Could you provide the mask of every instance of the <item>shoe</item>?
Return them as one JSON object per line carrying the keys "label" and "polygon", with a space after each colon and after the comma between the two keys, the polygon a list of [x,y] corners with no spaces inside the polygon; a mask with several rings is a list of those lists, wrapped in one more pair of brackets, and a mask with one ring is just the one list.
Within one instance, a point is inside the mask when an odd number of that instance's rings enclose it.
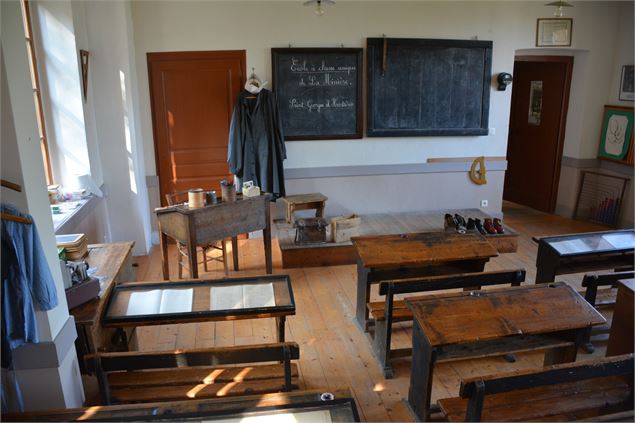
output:
{"label": "shoe", "polygon": [[487,232],[489,234],[495,234],[497,233],[496,229],[495,229],[491,218],[488,218],[484,219],[484,228]]}
{"label": "shoe", "polygon": [[466,228],[468,232],[473,232],[477,231],[476,224],[475,220],[472,218],[468,218],[467,225],[466,223]]}
{"label": "shoe", "polygon": [[497,218],[494,218],[493,221],[493,226],[496,231],[498,234],[502,234],[506,232],[502,226],[502,222],[501,219]]}
{"label": "shoe", "polygon": [[456,222],[454,218],[451,214],[445,214],[444,219],[444,228],[446,231],[449,227],[450,228],[454,230],[456,227]]}
{"label": "shoe", "polygon": [[460,215],[458,214],[454,214],[454,219],[456,223],[456,231],[459,233],[466,233],[466,222],[464,218]]}
{"label": "shoe", "polygon": [[484,228],[480,220],[481,219],[476,218],[474,219],[475,223],[475,226],[479,233],[486,236],[487,232]]}

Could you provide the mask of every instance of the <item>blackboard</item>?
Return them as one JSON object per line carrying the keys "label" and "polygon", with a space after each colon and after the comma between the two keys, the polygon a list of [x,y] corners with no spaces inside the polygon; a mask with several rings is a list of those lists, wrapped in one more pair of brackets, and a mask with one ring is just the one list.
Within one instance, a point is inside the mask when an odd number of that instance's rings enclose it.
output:
{"label": "blackboard", "polygon": [[272,62],[273,88],[277,97],[285,140],[349,139],[362,137],[362,48],[272,48]]}
{"label": "blackboard", "polygon": [[367,38],[368,109],[368,136],[441,136],[488,135],[489,98],[491,79],[492,42],[471,40]]}

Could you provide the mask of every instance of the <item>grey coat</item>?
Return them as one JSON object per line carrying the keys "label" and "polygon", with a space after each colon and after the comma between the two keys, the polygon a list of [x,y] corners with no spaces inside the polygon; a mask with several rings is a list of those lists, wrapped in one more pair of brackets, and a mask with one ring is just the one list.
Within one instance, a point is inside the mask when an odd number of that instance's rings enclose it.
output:
{"label": "grey coat", "polygon": [[244,90],[239,96],[234,107],[229,134],[229,142],[228,161],[231,172],[243,181],[253,180],[264,192],[273,193],[276,197],[285,196],[283,161],[286,157],[286,152],[280,119],[275,96],[271,91],[264,89],[255,95]]}

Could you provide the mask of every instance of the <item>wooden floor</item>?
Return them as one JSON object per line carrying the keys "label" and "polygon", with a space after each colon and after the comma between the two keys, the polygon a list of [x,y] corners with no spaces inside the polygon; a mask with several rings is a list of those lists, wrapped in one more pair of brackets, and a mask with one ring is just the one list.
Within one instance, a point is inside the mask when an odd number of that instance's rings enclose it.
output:
{"label": "wooden floor", "polygon": [[[359,330],[354,321],[356,271],[353,265],[316,268],[281,269],[280,251],[274,241],[274,273],[291,275],[298,314],[287,319],[287,339],[300,345],[300,375],[303,388],[323,388],[326,392],[344,386],[350,387],[356,399],[361,419],[365,421],[413,421],[403,400],[407,396],[410,367],[410,358],[403,359],[395,364],[395,379],[386,380],[373,356],[367,336]],[[138,328],[137,333],[139,348],[143,350],[168,350],[183,348],[235,345],[275,341],[275,326],[273,320],[260,320],[162,326]],[[500,255],[487,265],[487,270],[526,268],[529,283],[533,283],[535,272],[536,245],[530,237],[537,236],[602,230],[606,227],[545,214],[512,204],[506,203],[504,207],[504,221],[520,233],[518,253]],[[453,362],[439,365],[435,373],[432,400],[456,395],[461,377],[543,365],[542,356],[535,354],[519,355],[516,363],[510,364],[500,358]],[[264,255],[261,239],[240,240],[239,254],[241,267],[239,272],[231,272],[230,276],[243,276],[264,274]],[[160,250],[155,247],[150,255],[136,258],[138,280],[161,280]],[[410,344],[410,326],[405,324],[394,332],[394,346]],[[219,278],[223,276],[220,263],[214,263],[214,271],[202,274],[203,278]],[[558,278],[579,287],[581,277],[577,275]],[[599,344],[594,355],[603,355],[606,346]],[[579,352],[578,360],[588,359],[594,356]],[[176,279],[176,265],[171,263],[172,278]],[[171,260],[177,256],[174,250],[170,251]]]}

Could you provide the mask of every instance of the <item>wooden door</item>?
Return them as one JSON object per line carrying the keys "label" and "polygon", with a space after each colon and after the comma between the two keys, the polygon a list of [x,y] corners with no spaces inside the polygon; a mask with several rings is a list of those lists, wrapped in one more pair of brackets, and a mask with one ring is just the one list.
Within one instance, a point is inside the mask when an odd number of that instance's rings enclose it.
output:
{"label": "wooden door", "polygon": [[515,58],[514,75],[507,155],[508,167],[505,177],[504,199],[550,213],[555,210],[565,132],[566,116],[568,106],[573,57],[557,56],[523,56]]}
{"label": "wooden door", "polygon": [[229,126],[235,100],[241,91],[245,80],[245,51],[237,51],[147,53],[157,171],[160,182],[161,203],[165,205],[165,194],[192,188],[215,189],[220,195],[220,180],[230,176],[227,162]]}

